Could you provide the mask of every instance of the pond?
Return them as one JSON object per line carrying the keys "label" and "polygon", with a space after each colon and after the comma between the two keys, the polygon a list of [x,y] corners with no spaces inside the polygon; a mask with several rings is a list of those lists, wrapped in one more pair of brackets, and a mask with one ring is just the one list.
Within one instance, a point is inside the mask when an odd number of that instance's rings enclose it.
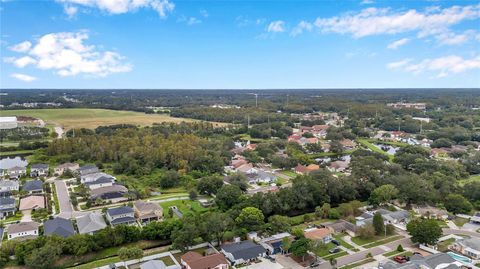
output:
{"label": "pond", "polygon": [[389,154],[394,155],[399,149],[399,147],[394,147],[390,145],[378,144],[372,144],[376,147],[384,151]]}
{"label": "pond", "polygon": [[8,158],[4,158],[0,159],[0,169],[9,169],[16,166],[21,167],[25,167],[28,165],[28,161],[25,159],[21,157],[16,157],[10,158],[12,157],[6,157]]}

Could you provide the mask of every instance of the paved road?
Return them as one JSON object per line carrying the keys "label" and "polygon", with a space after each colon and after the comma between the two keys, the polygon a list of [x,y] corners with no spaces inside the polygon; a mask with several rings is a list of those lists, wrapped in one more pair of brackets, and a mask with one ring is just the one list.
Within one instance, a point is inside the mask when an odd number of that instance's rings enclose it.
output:
{"label": "paved road", "polygon": [[54,180],[54,183],[56,188],[56,192],[59,204],[60,212],[58,216],[69,219],[70,218],[72,218],[73,208],[72,204],[71,204],[69,195],[66,183],[62,180]]}
{"label": "paved road", "polygon": [[443,229],[443,233],[444,235],[453,234],[461,234],[476,237],[480,238],[480,233],[479,233],[473,231],[460,229],[455,229],[445,228]]}

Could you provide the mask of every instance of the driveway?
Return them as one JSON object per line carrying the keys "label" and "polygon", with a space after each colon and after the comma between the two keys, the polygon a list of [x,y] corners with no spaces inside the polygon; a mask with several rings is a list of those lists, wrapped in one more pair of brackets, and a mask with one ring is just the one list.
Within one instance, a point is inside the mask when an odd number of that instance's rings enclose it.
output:
{"label": "driveway", "polygon": [[290,257],[282,255],[276,255],[276,263],[280,265],[284,268],[293,269],[304,269],[304,267],[300,265],[292,259]]}
{"label": "driveway", "polygon": [[66,183],[62,180],[55,180],[54,182],[56,190],[56,192],[59,204],[60,212],[58,216],[69,219],[72,218],[73,207],[72,206],[69,195]]}
{"label": "driveway", "polygon": [[31,210],[25,210],[23,211],[22,212],[22,217],[20,221],[21,222],[28,222],[32,221],[31,214]]}
{"label": "driveway", "polygon": [[287,268],[276,262],[275,263],[263,258],[261,258],[261,261],[263,262],[258,263],[254,263],[250,264],[244,268],[253,269],[282,269]]}

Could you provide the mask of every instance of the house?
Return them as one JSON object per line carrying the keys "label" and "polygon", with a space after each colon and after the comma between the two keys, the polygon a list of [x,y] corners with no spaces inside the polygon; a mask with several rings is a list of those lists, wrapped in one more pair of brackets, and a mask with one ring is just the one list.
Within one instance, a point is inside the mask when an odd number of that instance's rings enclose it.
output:
{"label": "house", "polygon": [[412,103],[399,102],[395,103],[388,103],[387,106],[390,107],[397,109],[410,109],[425,110],[426,108],[426,103]]}
{"label": "house", "polygon": [[99,172],[99,170],[97,166],[95,165],[83,165],[85,166],[81,166],[78,170],[78,171],[81,177],[85,175]]}
{"label": "house", "polygon": [[114,182],[115,182],[115,178],[110,176],[102,176],[93,181],[86,182],[84,183],[90,190],[100,188],[102,187],[113,186]]}
{"label": "house", "polygon": [[286,233],[279,233],[267,238],[265,238],[260,241],[260,245],[267,250],[267,254],[269,255],[273,255],[279,253],[283,253],[282,243],[284,238],[289,238],[292,243],[294,241],[294,237],[289,233],[285,232]]}
{"label": "house", "polygon": [[356,216],[357,223],[356,221],[357,226],[362,226],[366,224],[370,224],[373,223],[373,217],[375,213],[380,213],[386,224],[393,224],[404,228],[405,225],[409,222],[410,218],[410,214],[408,211],[402,210],[398,210],[393,212],[388,210],[382,209],[378,209],[380,210],[369,212],[364,212],[361,216],[357,217]]}
{"label": "house", "polygon": [[236,169],[241,166],[248,163],[248,161],[244,159],[235,159],[231,161],[231,166],[235,169]]}
{"label": "house", "polygon": [[250,184],[265,183],[270,183],[274,182],[277,178],[276,176],[270,173],[266,172],[262,170],[257,170],[257,172],[255,173],[251,173],[247,174],[247,179]]}
{"label": "house", "polygon": [[21,211],[28,210],[32,210],[41,209],[45,208],[45,200],[44,196],[38,195],[31,195],[33,196],[28,196],[21,199],[20,202],[19,210]]}
{"label": "house", "polygon": [[75,231],[71,221],[69,219],[59,218],[61,217],[56,217],[56,218],[48,220],[44,222],[44,234],[47,235],[57,235],[61,237],[66,238],[71,236],[75,234]]}
{"label": "house", "polygon": [[49,168],[48,164],[32,164],[31,166],[30,173],[30,177],[43,177],[48,175],[48,172]]}
{"label": "house", "polygon": [[129,192],[127,188],[121,185],[114,185],[110,186],[102,187],[91,190],[90,191],[90,200],[95,201],[98,199],[107,200],[112,202],[113,203],[120,202],[128,200],[128,198],[124,196]]}
{"label": "house", "polygon": [[32,180],[25,182],[25,183],[22,188],[22,191],[24,191],[30,194],[39,194],[43,193],[43,181],[38,179],[36,180]]}
{"label": "house", "polygon": [[108,174],[101,172],[94,172],[96,173],[92,173],[80,176],[80,180],[82,184],[86,184],[92,182],[94,182],[103,177],[106,178],[110,178],[113,183],[115,181],[115,177],[112,176]]}
{"label": "house", "polygon": [[121,206],[123,207],[109,208],[107,211],[106,216],[112,226],[123,224],[127,225],[136,224],[136,221],[133,208],[126,206]]}
{"label": "house", "polygon": [[133,205],[134,213],[135,211],[135,216],[142,224],[147,223],[152,221],[156,221],[161,219],[163,215],[163,208],[157,203],[140,201],[136,201]]}
{"label": "house", "polygon": [[8,240],[14,239],[17,238],[28,238],[37,237],[39,234],[39,224],[35,222],[19,222],[21,223],[14,224],[10,224],[7,229],[7,236]]}
{"label": "house", "polygon": [[342,140],[338,142],[341,144],[343,148],[348,150],[350,149],[354,149],[356,147],[356,143],[353,141],[349,139],[342,139]]}
{"label": "house", "polygon": [[446,148],[435,148],[431,149],[431,156],[434,157],[447,157],[450,152],[450,150]]}
{"label": "house", "polygon": [[350,163],[348,161],[336,160],[338,161],[331,162],[328,168],[329,168],[330,171],[335,172],[345,172],[348,168]]}
{"label": "house", "polygon": [[266,250],[261,246],[256,244],[249,240],[245,240],[240,242],[222,245],[221,247],[221,251],[229,261],[230,261],[231,265],[236,265],[250,262],[255,260],[266,255]]}
{"label": "house", "polygon": [[430,206],[420,206],[413,208],[413,209],[415,213],[423,217],[432,218],[442,220],[446,220],[448,217],[448,212],[445,210]]}
{"label": "house", "polygon": [[473,237],[471,238],[467,238],[459,240],[458,240],[450,247],[451,249],[464,255],[476,260],[480,259],[480,239],[476,238],[477,237]]}
{"label": "house", "polygon": [[251,163],[247,163],[242,165],[241,165],[235,170],[238,172],[245,173],[243,174],[255,173],[257,172],[257,168],[256,170]]}
{"label": "house", "polygon": [[181,256],[181,263],[184,269],[229,269],[229,266],[228,262],[222,254],[218,253],[210,255],[204,256],[196,252],[190,251]]}
{"label": "house", "polygon": [[319,166],[315,164],[311,164],[307,166],[302,165],[298,164],[295,168],[295,173],[302,175],[306,175],[316,170],[319,170],[320,168]]}
{"label": "house", "polygon": [[329,228],[312,228],[304,230],[304,235],[305,237],[314,241],[319,241],[325,244],[329,243],[332,240],[333,230]]}
{"label": "house", "polygon": [[16,209],[16,202],[14,198],[8,198],[4,197],[6,198],[0,198],[0,219],[3,219],[9,216],[14,215],[15,215]]}
{"label": "house", "polygon": [[280,191],[278,186],[260,186],[262,187],[255,188],[251,189],[253,188],[248,189],[247,192],[250,195],[252,195],[256,193],[268,193],[272,192],[272,193]]}
{"label": "house", "polygon": [[10,180],[1,180],[0,183],[0,192],[5,192],[18,191],[19,189],[19,185],[18,181]]}
{"label": "house", "polygon": [[332,230],[336,233],[346,233],[353,237],[356,236],[357,226],[345,220],[338,220],[334,222],[324,223],[321,225]]}
{"label": "house", "polygon": [[91,235],[98,231],[103,229],[107,227],[107,225],[103,217],[100,213],[96,212],[91,212],[87,214],[76,218],[77,225],[79,233],[80,234],[89,234]]}
{"label": "house", "polygon": [[62,175],[67,171],[74,172],[78,171],[79,167],[79,164],[75,163],[64,163],[59,165],[54,168],[54,174],[57,175]]}
{"label": "house", "polygon": [[405,263],[401,264],[391,261],[389,261],[379,264],[378,268],[381,269],[456,269],[465,268],[462,263],[454,259],[449,255],[445,253],[438,253],[424,257],[418,254],[411,256],[409,261]]}
{"label": "house", "polygon": [[25,176],[27,171],[26,167],[15,166],[8,169],[7,168],[7,172],[8,174],[10,179],[18,179],[23,176]]}
{"label": "house", "polygon": [[471,222],[475,223],[480,224],[480,212],[476,212],[475,215],[474,215],[470,218],[470,222]]}

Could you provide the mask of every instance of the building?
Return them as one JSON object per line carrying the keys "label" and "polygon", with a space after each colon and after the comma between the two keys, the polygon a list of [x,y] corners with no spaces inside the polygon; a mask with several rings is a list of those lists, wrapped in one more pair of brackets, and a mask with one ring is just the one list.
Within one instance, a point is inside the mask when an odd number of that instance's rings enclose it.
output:
{"label": "building", "polygon": [[295,167],[295,173],[302,175],[306,175],[312,172],[320,169],[320,167],[319,166],[315,164],[311,164],[307,166],[306,166],[299,164]]}
{"label": "building", "polygon": [[471,237],[473,238],[468,238],[460,240],[457,240],[451,247],[451,249],[464,255],[476,260],[480,259],[480,239],[479,239],[475,237]]}
{"label": "building", "polygon": [[80,176],[80,180],[82,184],[84,184],[94,182],[101,178],[111,178],[112,181],[116,180],[115,179],[114,177],[108,174],[101,172],[94,172],[96,173],[92,173],[83,175]]}
{"label": "building", "polygon": [[339,160],[331,162],[328,168],[330,171],[335,172],[344,172],[349,168],[349,164],[351,164],[347,161],[344,161]]}
{"label": "building", "polygon": [[475,223],[480,224],[480,212],[476,212],[470,219],[470,223],[471,222]]}
{"label": "building", "polygon": [[262,170],[257,170],[257,172],[255,173],[250,173],[246,175],[247,177],[248,182],[251,184],[266,183],[268,184],[273,182],[277,180],[277,177],[274,175],[270,173],[266,172]]}
{"label": "building", "polygon": [[20,202],[19,210],[21,211],[28,210],[34,210],[41,209],[45,208],[45,200],[44,196],[38,195],[31,195],[33,196],[28,196],[21,199]]}
{"label": "building", "polygon": [[196,252],[190,251],[181,256],[181,265],[186,269],[228,269],[229,267],[228,262],[222,254],[218,253],[210,255],[204,256]]}
{"label": "building", "polygon": [[419,206],[412,209],[416,212],[415,213],[423,217],[430,218],[432,218],[442,220],[447,220],[448,216],[448,212],[446,210],[435,207],[429,206]]}
{"label": "building", "polygon": [[56,218],[48,220],[44,222],[44,234],[47,235],[57,235],[61,237],[66,238],[71,236],[75,234],[75,231],[71,221],[67,219],[56,217]]}
{"label": "building", "polygon": [[43,182],[44,181],[36,179],[38,180],[32,180],[25,182],[25,183],[22,188],[22,191],[24,191],[30,194],[39,194],[43,193]]}
{"label": "building", "polygon": [[136,201],[133,205],[134,213],[135,211],[135,216],[142,224],[147,223],[152,221],[156,221],[161,219],[163,215],[163,208],[157,203],[140,201]]}
{"label": "building", "polygon": [[425,110],[426,108],[426,103],[410,103],[399,102],[395,103],[388,103],[387,106],[390,107],[397,109],[410,109]]}
{"label": "building", "polygon": [[85,166],[81,166],[78,170],[78,171],[81,177],[85,175],[99,172],[99,170],[97,166],[95,165],[83,165]]}
{"label": "building", "polygon": [[18,122],[16,117],[0,117],[0,129],[10,129],[17,128],[18,126]]}
{"label": "building", "polygon": [[48,175],[49,166],[46,164],[32,164],[30,170],[30,177],[43,177]]}
{"label": "building", "polygon": [[1,198],[0,199],[0,219],[3,219],[9,216],[14,215],[15,215],[16,209],[16,202],[14,198],[11,198],[3,197]]}
{"label": "building", "polygon": [[329,243],[332,240],[333,230],[329,228],[312,228],[304,230],[304,236],[309,239],[315,241],[319,241],[325,244]]}
{"label": "building", "polygon": [[112,226],[114,226],[122,224],[129,225],[136,224],[136,221],[133,208],[127,206],[123,206],[121,207],[113,208],[109,208],[107,211],[106,216]]}
{"label": "building", "polygon": [[380,209],[375,211],[369,212],[365,212],[360,216],[356,218],[356,222],[357,226],[362,226],[366,224],[373,224],[373,217],[375,213],[380,213],[383,219],[386,224],[392,224],[398,227],[405,228],[406,224],[410,221],[410,212],[403,210],[398,210],[393,212],[388,210]]}
{"label": "building", "polygon": [[57,175],[62,175],[67,171],[73,172],[77,172],[80,167],[79,168],[79,164],[75,163],[64,163],[60,165],[59,165],[54,168],[54,174]]}
{"label": "building", "polygon": [[95,212],[91,212],[83,216],[79,217],[76,218],[76,220],[79,233],[80,234],[94,234],[94,233],[107,227],[107,225],[103,217],[100,213]]}
{"label": "building", "polygon": [[35,222],[19,222],[21,223],[13,224],[9,225],[7,229],[7,236],[8,240],[14,239],[17,238],[33,238],[38,236],[39,234],[39,224]]}
{"label": "building", "polygon": [[338,220],[334,222],[324,223],[322,223],[323,226],[332,230],[336,233],[346,233],[353,237],[356,236],[357,226],[345,220]]}
{"label": "building", "polygon": [[23,176],[25,176],[27,171],[26,167],[15,166],[8,169],[7,170],[7,174],[8,174],[10,179],[18,179]]}
{"label": "building", "polygon": [[105,201],[110,201],[113,203],[125,201],[129,200],[126,196],[127,192],[128,194],[128,189],[125,187],[121,185],[111,185],[113,186],[109,186],[97,188],[90,191],[90,198],[92,201],[96,201],[98,199],[107,200]]}
{"label": "building", "polygon": [[103,187],[113,186],[114,182],[115,182],[115,178],[111,176],[102,176],[93,181],[86,182],[84,183],[90,190],[97,189]]}
{"label": "building", "polygon": [[0,183],[0,192],[5,192],[18,191],[19,189],[19,185],[18,181],[10,180],[1,180]]}
{"label": "building", "polygon": [[261,246],[256,244],[249,240],[245,240],[237,243],[226,244],[221,246],[221,251],[229,261],[230,261],[231,265],[235,265],[247,263],[256,260],[260,257],[266,256],[266,250]]}
{"label": "building", "polygon": [[289,238],[292,243],[294,241],[294,237],[289,233],[285,232],[286,233],[280,233],[267,238],[265,238],[260,241],[260,245],[265,249],[267,250],[267,254],[270,255],[274,255],[278,253],[283,253],[284,251],[282,247],[284,238]]}
{"label": "building", "polygon": [[456,269],[465,268],[462,263],[454,259],[449,255],[445,253],[438,253],[424,257],[420,255],[416,254],[410,257],[410,261],[402,264],[397,263],[392,261],[388,261],[384,263],[379,264],[378,268],[381,269]]}

